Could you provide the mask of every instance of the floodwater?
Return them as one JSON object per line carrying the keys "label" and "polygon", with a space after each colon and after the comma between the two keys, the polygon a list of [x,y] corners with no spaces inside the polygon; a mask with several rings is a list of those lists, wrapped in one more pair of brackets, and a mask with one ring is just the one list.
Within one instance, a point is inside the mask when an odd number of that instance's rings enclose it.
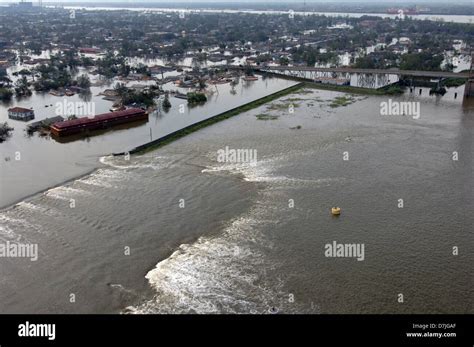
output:
{"label": "floodwater", "polygon": [[[429,97],[426,88],[421,97],[417,94],[392,97],[393,101],[420,101],[420,119],[405,115],[381,116],[380,107],[389,97],[375,96],[354,96],[348,106],[330,107],[341,93],[315,90],[295,94],[203,129],[157,150],[129,158],[105,156],[99,158],[102,166],[90,174],[31,197],[0,213],[0,234],[3,241],[38,244],[38,260],[4,258],[0,270],[0,312],[157,313],[473,313],[473,236],[473,164],[472,160],[474,112],[461,108],[461,101],[448,94],[441,98]],[[85,159],[78,159],[86,149],[102,146],[103,152],[132,144],[125,141],[135,130],[129,129],[121,136],[109,135],[67,146],[37,138],[45,151],[55,154],[55,148],[61,148],[65,167],[74,167],[71,162],[84,163]],[[325,257],[325,246],[334,242],[364,244],[364,259]],[[233,149],[257,150],[257,163],[218,161],[218,151],[227,147]],[[330,212],[331,206],[340,206],[343,214],[334,218]],[[38,176],[47,175],[42,164],[34,170]],[[87,151],[92,163],[98,151]],[[164,116],[174,120],[189,115]],[[142,142],[141,132],[134,139]]]}
{"label": "floodwater", "polygon": [[[40,137],[37,133],[30,137],[25,130],[29,123],[58,115],[59,106],[63,105],[62,109],[67,109],[68,105],[82,105],[84,110],[92,106],[96,114],[108,112],[113,103],[104,99],[99,93],[108,88],[112,88],[116,81],[104,86],[91,86],[91,94],[85,97],[78,94],[70,97],[59,97],[44,93],[35,93],[31,97],[14,101],[9,104],[0,104],[0,123],[7,121],[14,129],[11,138],[0,144],[0,169],[2,174],[0,180],[0,206],[5,206],[32,194],[89,172],[97,166],[97,158],[103,155],[126,151],[197,122],[295,84],[296,82],[274,78],[261,78],[257,81],[249,82],[242,80],[234,87],[229,84],[222,84],[209,87],[208,101],[204,105],[190,106],[181,99],[170,97],[172,106],[168,112],[163,111],[151,113],[148,122],[120,127],[100,135],[81,139],[66,143],[60,143],[49,137]],[[16,106],[31,108],[35,111],[35,120],[27,123],[9,119],[7,109]],[[190,90],[175,87],[172,82],[162,86],[166,90],[178,90],[184,94]],[[143,85],[156,82],[132,82],[127,83],[129,87],[138,84]],[[93,84],[99,82],[91,75]],[[169,71],[168,76],[174,73]]]}

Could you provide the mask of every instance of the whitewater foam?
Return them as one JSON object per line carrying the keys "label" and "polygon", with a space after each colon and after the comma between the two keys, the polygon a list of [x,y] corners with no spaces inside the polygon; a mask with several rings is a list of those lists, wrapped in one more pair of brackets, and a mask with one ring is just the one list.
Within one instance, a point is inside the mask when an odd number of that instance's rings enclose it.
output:
{"label": "whitewater foam", "polygon": [[171,162],[170,158],[161,156],[141,156],[137,157],[139,160],[131,156],[127,161],[124,157],[110,156],[103,156],[98,160],[103,164],[117,169],[124,170],[143,169],[147,169],[158,170],[170,166]]}
{"label": "whitewater foam", "polygon": [[117,188],[119,187],[113,184],[113,182],[118,182],[124,180],[126,176],[123,172],[113,169],[99,169],[91,174],[76,181],[77,182],[98,187],[107,188]]}
{"label": "whitewater foam", "polygon": [[0,214],[0,234],[7,237],[12,238],[16,238],[21,237],[21,233],[26,230],[29,231],[41,232],[41,227],[38,225],[30,223],[24,219],[21,219],[9,216],[15,210],[10,210]]}
{"label": "whitewater foam", "polygon": [[223,313],[269,313],[269,308],[276,307],[283,312],[290,312],[298,306],[294,304],[289,305],[286,299],[289,294],[283,290],[284,281],[273,274],[278,264],[267,256],[273,252],[273,244],[263,230],[276,221],[269,213],[280,213],[267,207],[268,194],[258,194],[264,201],[258,199],[248,213],[231,221],[219,236],[215,237],[202,236],[193,244],[183,244],[167,258],[157,264],[155,268],[148,272],[146,277],[156,294],[153,299],[136,306],[126,308],[125,313],[198,313],[202,314]]}
{"label": "whitewater foam", "polygon": [[260,269],[265,266],[265,260],[259,248],[252,244],[261,236],[251,235],[256,233],[255,226],[259,221],[246,217],[242,217],[232,222],[221,237],[212,238],[202,237],[194,243],[181,245],[171,256],[157,264],[146,276],[151,286],[156,290],[157,294],[154,299],[134,308],[128,308],[128,312],[139,313],[240,313],[254,311],[263,312],[275,297],[274,288],[264,288]]}
{"label": "whitewater foam", "polygon": [[228,163],[207,167],[200,172],[210,174],[224,172],[242,175],[247,182],[265,182],[270,183],[259,189],[257,198],[247,213],[229,222],[220,235],[213,237],[203,236],[191,244],[183,244],[167,258],[159,262],[154,269],[150,270],[145,277],[156,293],[153,299],[125,309],[124,313],[250,313],[303,312],[308,309],[297,303],[288,303],[288,293],[284,291],[285,281],[278,277],[276,269],[280,264],[268,256],[273,253],[273,244],[267,232],[277,222],[282,210],[277,207],[269,208],[276,197],[272,187],[281,184],[292,184],[299,187],[309,184],[313,185],[330,184],[335,180],[326,178],[309,180],[273,174],[284,162],[287,155],[261,160],[256,164]]}
{"label": "whitewater foam", "polygon": [[70,200],[73,196],[78,195],[87,195],[90,193],[82,189],[65,186],[59,186],[46,191],[44,194],[49,197],[61,200]]}
{"label": "whitewater foam", "polygon": [[265,182],[286,185],[293,185],[297,186],[306,185],[321,185],[330,184],[334,182],[339,182],[343,180],[342,178],[328,178],[310,179],[290,177],[283,175],[275,175],[274,171],[283,165],[279,161],[283,158],[271,158],[273,159],[262,160],[255,164],[235,163],[224,163],[220,165],[212,166],[206,166],[206,168],[200,171],[203,173],[211,173],[209,174],[224,172],[228,172],[234,174],[238,174],[242,175],[243,179],[248,182]]}

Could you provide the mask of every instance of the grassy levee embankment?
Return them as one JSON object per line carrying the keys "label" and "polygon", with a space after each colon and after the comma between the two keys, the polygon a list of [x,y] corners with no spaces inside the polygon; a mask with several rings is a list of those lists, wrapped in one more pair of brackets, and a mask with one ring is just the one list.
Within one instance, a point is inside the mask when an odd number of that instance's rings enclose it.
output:
{"label": "grassy levee embankment", "polygon": [[[142,154],[149,151],[154,150],[167,144],[201,129],[239,114],[258,107],[281,97],[295,92],[304,87],[306,83],[299,83],[295,85],[271,94],[248,103],[229,110],[202,121],[193,124],[174,132],[130,150],[128,153],[133,154]],[[114,156],[124,155],[128,152],[122,152],[120,153],[114,153]]]}
{"label": "grassy levee embankment", "polygon": [[114,153],[114,156],[125,155],[126,153],[133,154],[142,154],[166,145],[176,140],[192,133],[221,121],[258,107],[286,95],[294,93],[303,88],[310,88],[335,91],[355,94],[370,95],[388,95],[400,93],[399,87],[383,89],[374,89],[346,86],[331,85],[309,82],[307,80],[295,78],[288,78],[300,81],[300,83],[237,107],[224,112],[204,120],[193,124],[157,139],[134,148],[128,152]]}

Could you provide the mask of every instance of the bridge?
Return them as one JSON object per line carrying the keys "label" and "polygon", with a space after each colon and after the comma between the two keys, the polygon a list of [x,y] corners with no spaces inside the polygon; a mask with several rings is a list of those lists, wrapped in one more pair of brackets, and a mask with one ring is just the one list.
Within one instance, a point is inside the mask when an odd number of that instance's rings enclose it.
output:
{"label": "bridge", "polygon": [[335,67],[331,68],[299,66],[261,66],[253,68],[257,71],[264,72],[269,72],[321,82],[325,80],[349,85],[352,74],[357,76],[357,86],[369,88],[380,88],[396,81],[390,81],[390,76],[394,75],[414,78],[415,77],[438,79],[438,87],[442,79],[447,78],[461,78],[466,79],[464,99],[474,96],[474,54],[472,57],[470,71],[458,73],[446,71],[427,71],[392,69],[371,69],[344,67]]}
{"label": "bridge", "polygon": [[391,69],[371,69],[344,67],[334,67],[330,68],[320,67],[294,66],[258,66],[252,68],[256,71],[287,75],[285,76],[300,78],[318,82],[327,82],[340,85],[343,84],[350,85],[351,77],[355,75],[357,78],[357,86],[360,87],[376,89],[397,82],[399,79],[390,76],[401,76],[415,78],[415,77],[428,78],[434,78],[438,79],[438,86],[443,78],[470,78],[470,72],[461,73],[457,73],[445,71],[424,71]]}
{"label": "bridge", "polygon": [[314,73],[318,72],[323,73],[339,74],[343,75],[348,74],[359,74],[382,75],[389,75],[406,76],[436,78],[470,78],[470,72],[458,73],[443,71],[421,71],[411,70],[389,69],[373,69],[351,68],[342,67],[338,68],[307,67],[305,66],[262,66],[256,68],[256,70],[265,71],[289,72],[295,74],[299,74],[304,73],[305,76],[307,72]]}
{"label": "bridge", "polygon": [[[474,52],[471,56],[471,64],[470,71],[466,72],[433,71],[403,70],[395,68],[387,69],[371,69],[344,67],[333,67],[329,68],[321,67],[295,66],[269,66],[265,65],[257,66],[248,66],[253,70],[259,72],[268,72],[315,81],[324,81],[324,79],[349,82],[352,75],[357,75],[357,84],[359,87],[376,88],[387,85],[396,81],[391,82],[389,76],[393,75],[397,76],[429,78],[438,79],[438,87],[442,79],[447,78],[459,78],[466,79],[464,94],[464,100],[474,97]],[[244,69],[244,66],[229,66],[228,64],[227,68],[232,69]]]}

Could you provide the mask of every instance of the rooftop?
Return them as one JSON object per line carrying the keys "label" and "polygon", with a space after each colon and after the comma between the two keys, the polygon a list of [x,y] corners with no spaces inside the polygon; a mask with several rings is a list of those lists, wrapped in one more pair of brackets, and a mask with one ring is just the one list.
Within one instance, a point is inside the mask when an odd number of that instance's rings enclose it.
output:
{"label": "rooftop", "polygon": [[92,121],[104,121],[110,119],[114,119],[118,117],[121,117],[144,113],[145,111],[139,108],[131,108],[126,110],[100,114],[92,118],[84,117],[66,121],[55,123],[54,128],[61,129],[88,123]]}
{"label": "rooftop", "polygon": [[24,113],[28,112],[29,114],[29,112],[33,112],[33,110],[25,108],[19,107],[14,107],[9,109],[8,108],[8,112]]}

